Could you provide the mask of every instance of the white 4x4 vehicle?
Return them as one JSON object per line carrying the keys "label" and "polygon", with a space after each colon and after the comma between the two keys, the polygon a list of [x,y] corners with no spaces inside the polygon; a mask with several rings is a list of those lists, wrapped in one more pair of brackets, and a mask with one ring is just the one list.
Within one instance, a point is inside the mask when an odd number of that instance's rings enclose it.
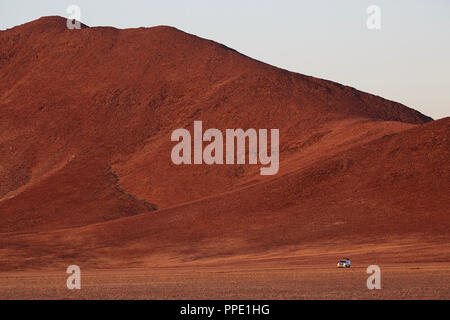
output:
{"label": "white 4x4 vehicle", "polygon": [[350,268],[351,264],[351,263],[350,259],[346,258],[345,258],[341,260],[340,260],[337,265],[338,268]]}

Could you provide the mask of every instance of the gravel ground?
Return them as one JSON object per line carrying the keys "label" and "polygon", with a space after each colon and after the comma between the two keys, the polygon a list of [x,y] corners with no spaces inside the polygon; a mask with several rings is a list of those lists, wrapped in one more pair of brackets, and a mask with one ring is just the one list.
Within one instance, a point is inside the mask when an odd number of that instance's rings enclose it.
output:
{"label": "gravel ground", "polygon": [[211,271],[206,269],[169,269],[153,270],[135,269],[113,270],[94,270],[82,271],[82,290],[67,290],[66,285],[67,273],[63,272],[36,272],[0,273],[0,299],[450,299],[450,265],[394,266],[381,266],[381,290],[368,290],[366,286],[367,275],[365,267],[353,267],[349,269],[341,269],[309,266],[303,269],[256,269]]}

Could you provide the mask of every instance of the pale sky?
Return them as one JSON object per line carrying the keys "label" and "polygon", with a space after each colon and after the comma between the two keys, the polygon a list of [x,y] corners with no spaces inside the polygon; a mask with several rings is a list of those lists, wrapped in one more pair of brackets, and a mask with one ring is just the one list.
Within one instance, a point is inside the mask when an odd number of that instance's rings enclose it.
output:
{"label": "pale sky", "polygon": [[[81,21],[90,26],[113,26],[119,28],[164,25],[170,25],[187,32],[225,44],[248,56],[288,70],[334,81],[402,103],[436,119],[450,116],[450,0],[250,0],[129,0],[125,1],[89,0],[43,0],[39,1],[11,0],[0,0],[0,29],[2,30],[48,15],[68,16],[67,7],[73,3],[81,8]],[[368,17],[366,10],[369,5],[378,5],[381,10],[381,30],[369,30],[365,24]]]}

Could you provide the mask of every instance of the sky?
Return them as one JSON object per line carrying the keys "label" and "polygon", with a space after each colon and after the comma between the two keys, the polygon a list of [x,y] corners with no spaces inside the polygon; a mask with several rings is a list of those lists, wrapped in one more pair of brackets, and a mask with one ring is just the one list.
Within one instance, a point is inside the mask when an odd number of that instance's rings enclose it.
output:
{"label": "sky", "polygon": [[[292,71],[334,81],[402,103],[436,119],[450,116],[450,0],[249,0],[129,0],[125,1],[97,0],[43,0],[37,1],[13,0],[0,0],[0,31],[44,16],[55,15],[69,17],[68,5],[77,5],[81,11],[81,21],[90,26],[113,26],[118,28],[149,27],[160,25],[170,25],[189,33],[219,42],[255,59]],[[372,12],[367,13],[367,8],[374,4],[380,8],[380,29],[368,29],[367,20],[372,18]]]}

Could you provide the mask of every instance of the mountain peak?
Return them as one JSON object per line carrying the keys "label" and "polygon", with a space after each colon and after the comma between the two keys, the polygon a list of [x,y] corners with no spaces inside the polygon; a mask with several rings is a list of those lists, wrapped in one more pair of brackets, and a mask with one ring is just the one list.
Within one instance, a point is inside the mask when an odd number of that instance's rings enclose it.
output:
{"label": "mountain peak", "polygon": [[[44,16],[35,20],[18,26],[14,28],[38,30],[38,31],[59,30],[63,30],[67,29],[67,18],[59,16]],[[81,23],[81,28],[89,28],[86,24]]]}

